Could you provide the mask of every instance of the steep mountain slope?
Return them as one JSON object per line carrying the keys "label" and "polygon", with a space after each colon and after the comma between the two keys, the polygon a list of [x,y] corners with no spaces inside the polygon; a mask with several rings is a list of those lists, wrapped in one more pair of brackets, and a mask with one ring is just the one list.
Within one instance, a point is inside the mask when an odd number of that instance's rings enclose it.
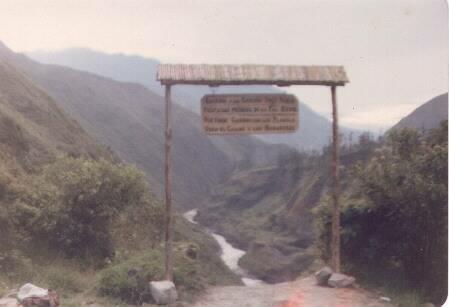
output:
{"label": "steep mountain slope", "polygon": [[[12,60],[31,78],[51,95],[93,135],[103,143],[109,146],[124,160],[136,164],[146,172],[155,192],[162,192],[164,158],[164,102],[162,98],[141,85],[116,81],[88,73],[54,65],[44,65],[33,61],[22,55],[18,55],[3,47],[0,56]],[[252,138],[244,137],[218,140],[214,142],[201,131],[199,116],[181,107],[175,106],[173,110],[173,169],[175,201],[182,207],[189,208],[197,206],[200,199],[206,195],[211,187],[232,171],[237,164],[243,161],[255,162],[250,158],[257,152],[260,161],[275,158],[280,148],[274,148]]]}
{"label": "steep mountain slope", "polygon": [[[160,62],[155,59],[117,54],[107,54],[87,49],[75,48],[56,52],[33,52],[26,54],[34,59],[43,63],[63,65],[82,70],[102,75],[116,80],[140,83],[159,94],[163,96],[163,89],[155,79],[157,66]],[[331,124],[329,120],[313,111],[304,103],[300,101],[300,119],[299,129],[296,133],[286,134],[260,135],[259,138],[266,142],[287,144],[301,151],[308,150],[319,150],[324,146],[328,144],[331,136]],[[199,114],[199,101],[204,94],[209,94],[213,91],[205,86],[176,86],[173,94],[176,102],[188,109]],[[216,93],[280,93],[280,89],[268,86],[225,86],[212,90]],[[361,131],[341,127],[341,132],[346,135],[352,132],[355,139]]]}
{"label": "steep mountain slope", "polygon": [[103,157],[111,158],[111,154],[104,148],[100,146],[73,120],[66,115],[57,105],[55,101],[19,71],[6,59],[0,57],[0,153],[1,167],[5,169],[31,171],[35,170],[45,163],[51,161],[57,154],[66,153],[73,156],[85,156],[94,158]]}
{"label": "steep mountain slope", "polygon": [[402,119],[394,126],[390,129],[403,128],[411,128],[427,130],[438,128],[441,121],[448,119],[448,94],[446,93],[435,97],[422,105],[416,109],[411,113]]}

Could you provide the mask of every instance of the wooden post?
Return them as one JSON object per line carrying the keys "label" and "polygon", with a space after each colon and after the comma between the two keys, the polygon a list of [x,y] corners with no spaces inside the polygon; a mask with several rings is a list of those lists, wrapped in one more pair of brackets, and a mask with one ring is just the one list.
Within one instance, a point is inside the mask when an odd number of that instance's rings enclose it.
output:
{"label": "wooden post", "polygon": [[173,265],[172,252],[173,228],[172,203],[171,170],[171,143],[172,139],[171,118],[171,85],[167,84],[165,87],[165,135],[165,204],[166,208],[165,217],[165,279],[172,281],[173,279]]}
{"label": "wooden post", "polygon": [[337,107],[336,86],[331,86],[332,102],[333,131],[333,144],[332,163],[333,185],[332,195],[333,205],[332,223],[331,246],[331,261],[332,269],[336,272],[340,272],[340,216],[339,195],[340,191],[339,174],[339,143],[338,120]]}

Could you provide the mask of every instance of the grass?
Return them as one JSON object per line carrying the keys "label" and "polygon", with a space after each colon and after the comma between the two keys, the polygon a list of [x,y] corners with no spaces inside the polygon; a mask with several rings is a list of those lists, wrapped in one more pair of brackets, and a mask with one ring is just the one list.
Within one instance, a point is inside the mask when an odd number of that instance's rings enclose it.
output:
{"label": "grass", "polygon": [[76,293],[80,293],[86,290],[86,286],[88,282],[86,284],[86,276],[77,270],[69,269],[66,267],[51,267],[45,272],[44,283],[48,285],[47,287],[61,293],[65,296],[72,295]]}
{"label": "grass", "polygon": [[[163,279],[163,249],[156,249],[146,252],[134,253],[128,260],[112,264],[102,271],[84,271],[72,265],[59,265],[48,266],[36,265],[33,275],[30,279],[13,282],[9,280],[0,280],[0,296],[8,292],[12,289],[17,289],[27,281],[43,288],[50,288],[56,291],[61,298],[62,306],[80,306],[89,301],[97,303],[101,306],[126,306],[142,302],[152,302],[148,289],[148,281]],[[183,250],[175,253],[174,279],[181,301],[193,301],[208,285],[231,284],[238,284],[238,280],[233,280],[234,276],[221,275],[222,271],[216,268],[216,264],[212,263],[201,265],[199,259],[188,259]],[[130,269],[136,269],[140,272],[135,276],[129,277]]]}
{"label": "grass", "polygon": [[4,276],[0,276],[0,297],[10,291],[19,289],[24,283],[31,283],[39,287],[52,289],[57,292],[62,302],[62,306],[81,306],[81,302],[78,298],[85,297],[94,286],[93,272],[82,271],[81,268],[71,261],[59,260],[51,264],[42,264],[30,263],[30,267],[17,267],[12,276],[8,277]]}
{"label": "grass", "polygon": [[[137,303],[142,297],[147,303],[151,301],[148,296],[148,282],[152,280],[159,280],[163,278],[164,266],[164,254],[163,244],[156,241],[153,248],[149,248],[129,250],[126,246],[118,247],[115,259],[103,269],[99,270],[89,265],[87,259],[67,259],[55,252],[44,248],[33,247],[33,253],[27,256],[33,259],[26,258],[20,253],[7,260],[15,265],[8,265],[8,275],[0,273],[0,296],[27,283],[32,283],[39,287],[54,289],[61,298],[62,306],[82,306],[89,302],[94,302],[100,306],[125,306],[129,303]],[[175,260],[174,271],[175,283],[182,301],[193,301],[197,295],[207,287],[218,285],[236,285],[241,284],[241,280],[224,265],[219,256],[220,250],[218,245],[210,235],[206,234],[201,227],[189,223],[180,218],[176,221],[174,247]],[[130,279],[129,273],[131,269],[137,269],[138,274]]]}
{"label": "grass", "polygon": [[[0,296],[29,282],[43,288],[49,288],[55,290],[61,298],[62,306],[83,306],[89,302],[95,303],[99,306],[133,306],[137,303],[145,302],[150,303],[151,299],[148,289],[148,282],[152,280],[163,280],[164,264],[163,246],[154,249],[139,252],[135,251],[128,256],[117,260],[104,269],[99,271],[88,269],[79,262],[59,259],[51,263],[32,263],[32,271],[19,267],[12,279],[0,275]],[[174,279],[181,301],[193,301],[208,285],[239,284],[239,278],[229,272],[219,259],[209,254],[210,250],[203,243],[181,242],[177,241],[175,245]],[[138,271],[137,275],[130,277],[129,273],[132,268]],[[188,253],[193,249],[198,254]]]}

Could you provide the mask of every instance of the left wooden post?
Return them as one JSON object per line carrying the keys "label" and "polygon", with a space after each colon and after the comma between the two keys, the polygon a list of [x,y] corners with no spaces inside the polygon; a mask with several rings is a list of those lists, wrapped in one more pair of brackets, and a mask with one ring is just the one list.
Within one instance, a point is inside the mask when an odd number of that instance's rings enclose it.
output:
{"label": "left wooden post", "polygon": [[171,176],[171,147],[172,139],[171,116],[171,110],[172,106],[171,97],[171,85],[166,83],[165,88],[165,210],[165,279],[168,280],[173,281],[173,262],[172,251],[173,229],[173,225],[174,221],[172,213],[172,190],[171,183],[172,185]]}

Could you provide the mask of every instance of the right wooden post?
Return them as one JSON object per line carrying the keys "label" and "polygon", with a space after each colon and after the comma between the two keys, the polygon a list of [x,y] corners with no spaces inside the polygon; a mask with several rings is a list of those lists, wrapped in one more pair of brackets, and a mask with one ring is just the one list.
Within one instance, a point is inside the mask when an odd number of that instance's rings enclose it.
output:
{"label": "right wooden post", "polygon": [[172,196],[171,164],[171,147],[172,139],[171,116],[172,103],[171,98],[171,85],[166,83],[165,88],[165,158],[165,210],[166,208],[165,217],[165,279],[168,280],[173,281],[173,259],[172,252],[173,230]]}
{"label": "right wooden post", "polygon": [[336,86],[331,86],[332,104],[332,113],[333,123],[332,127],[333,135],[333,141],[332,145],[333,149],[332,154],[332,174],[333,178],[332,201],[333,208],[332,213],[331,255],[331,261],[332,269],[336,272],[340,272],[340,213],[339,196],[340,192],[339,171],[339,143],[338,120],[337,105]]}

